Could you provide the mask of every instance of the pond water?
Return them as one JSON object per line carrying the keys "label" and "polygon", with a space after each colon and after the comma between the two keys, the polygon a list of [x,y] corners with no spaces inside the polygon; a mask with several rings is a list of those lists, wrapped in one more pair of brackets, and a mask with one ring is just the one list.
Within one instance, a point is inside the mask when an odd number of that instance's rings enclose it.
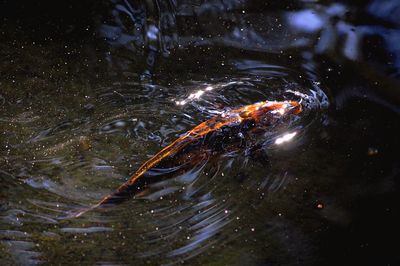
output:
{"label": "pond water", "polygon": [[[80,3],[66,1],[59,5],[54,3],[7,3],[1,8],[0,53],[0,265],[68,264],[97,265],[170,265],[186,263],[190,265],[324,265],[351,264],[394,265],[400,263],[399,247],[394,244],[399,240],[400,100],[400,4],[397,0],[345,1],[267,1],[224,0],[138,1],[118,0],[100,2],[87,0]],[[231,151],[219,143],[218,155],[196,162],[183,172],[171,176],[170,169],[152,168],[143,178],[164,174],[169,177],[152,183],[137,196],[109,208],[93,210],[75,218],[67,217],[69,213],[91,206],[123,184],[148,159],[201,122],[233,109],[265,100],[272,101],[296,100],[302,103],[303,111],[279,122],[258,136],[257,142],[261,148],[254,153],[251,144]]]}

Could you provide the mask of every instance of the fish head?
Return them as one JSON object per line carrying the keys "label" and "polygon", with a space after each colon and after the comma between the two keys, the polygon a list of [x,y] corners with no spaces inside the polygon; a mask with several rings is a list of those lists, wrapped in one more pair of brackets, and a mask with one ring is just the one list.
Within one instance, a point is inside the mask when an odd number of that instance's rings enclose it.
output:
{"label": "fish head", "polygon": [[243,107],[239,113],[241,119],[246,120],[253,120],[257,122],[269,121],[278,119],[283,116],[286,116],[292,114],[299,114],[302,110],[301,104],[296,101],[284,101],[280,102],[274,101],[265,101]]}

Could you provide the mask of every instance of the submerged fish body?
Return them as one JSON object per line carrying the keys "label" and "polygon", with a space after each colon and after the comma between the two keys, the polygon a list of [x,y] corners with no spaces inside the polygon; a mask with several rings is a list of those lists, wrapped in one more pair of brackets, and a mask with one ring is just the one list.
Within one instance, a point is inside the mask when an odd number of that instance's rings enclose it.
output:
{"label": "submerged fish body", "polygon": [[[264,131],[286,116],[299,113],[302,111],[300,103],[295,101],[284,101],[280,102],[272,101],[265,101],[226,111],[196,126],[159,152],[139,167],[129,180],[116,189],[114,192],[105,197],[99,202],[93,206],[70,215],[70,217],[78,217],[90,210],[122,202],[128,198],[144,190],[148,184],[155,182],[150,176],[149,172],[156,167],[162,168],[172,162],[177,166],[176,168],[182,171],[202,160],[206,159],[212,154],[221,150],[221,146],[240,147],[241,140],[254,134],[258,131]],[[168,170],[164,173],[161,172],[158,176],[169,175]]]}

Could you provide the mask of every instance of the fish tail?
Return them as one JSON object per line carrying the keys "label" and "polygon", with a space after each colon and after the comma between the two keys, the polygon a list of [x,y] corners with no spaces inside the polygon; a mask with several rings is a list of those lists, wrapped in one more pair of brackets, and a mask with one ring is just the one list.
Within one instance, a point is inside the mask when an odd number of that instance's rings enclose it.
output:
{"label": "fish tail", "polygon": [[124,201],[130,197],[136,192],[140,191],[139,187],[131,185],[127,182],[122,185],[115,191],[111,194],[105,197],[100,201],[96,204],[92,206],[86,208],[82,208],[77,210],[68,211],[64,216],[60,217],[60,219],[66,219],[77,218],[81,216],[90,211],[92,211],[101,208],[105,208],[113,206]]}

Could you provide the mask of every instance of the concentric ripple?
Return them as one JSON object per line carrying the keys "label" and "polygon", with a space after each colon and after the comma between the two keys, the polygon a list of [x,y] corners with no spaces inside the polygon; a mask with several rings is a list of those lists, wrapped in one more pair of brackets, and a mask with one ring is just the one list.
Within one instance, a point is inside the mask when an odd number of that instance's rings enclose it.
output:
{"label": "concentric ripple", "polygon": [[[15,129],[22,128],[27,132],[14,138],[5,168],[8,182],[19,182],[22,192],[30,191],[24,202],[4,207],[0,223],[22,228],[34,225],[44,239],[50,234],[48,243],[72,238],[77,241],[68,244],[68,250],[89,255],[89,245],[82,249],[78,243],[94,243],[99,238],[111,243],[127,255],[126,262],[141,259],[166,263],[172,263],[192,258],[233,241],[243,238],[257,230],[247,223],[253,215],[247,207],[250,201],[255,206],[264,199],[271,199],[293,181],[293,174],[277,159],[289,153],[296,151],[323,119],[323,110],[327,105],[327,97],[319,87],[319,81],[298,78],[297,72],[286,67],[268,64],[259,61],[237,60],[230,63],[237,69],[237,77],[217,76],[207,80],[194,77],[191,81],[177,82],[163,81],[161,85],[117,81],[99,85],[92,91],[81,95],[79,101],[70,104],[70,110],[80,110],[78,115],[65,108],[59,110],[59,114],[49,118],[47,123],[37,123],[35,117],[42,115],[35,110],[12,117]],[[228,110],[265,100],[274,101],[296,100],[302,103],[303,110],[299,115],[272,127],[257,140],[259,147],[256,151],[250,146],[240,150],[228,151],[210,160],[201,160],[183,172],[178,170],[185,167],[151,169],[144,178],[152,178],[162,175],[169,176],[162,181],[154,183],[133,199],[105,211],[90,211],[82,217],[68,220],[57,220],[66,213],[93,204],[123,182],[145,161],[181,135],[203,121]],[[24,261],[35,263],[40,254],[35,251],[27,251]],[[32,245],[16,241],[6,244],[26,250],[35,250]],[[96,258],[100,261],[119,260],[110,254],[103,254]],[[4,192],[4,197],[12,198],[13,185],[9,184],[9,189]],[[11,118],[2,117],[2,124],[10,123]],[[27,150],[33,151],[28,157],[20,157]],[[44,103],[38,102],[38,110],[45,109]],[[18,120],[14,117],[26,117]]]}

